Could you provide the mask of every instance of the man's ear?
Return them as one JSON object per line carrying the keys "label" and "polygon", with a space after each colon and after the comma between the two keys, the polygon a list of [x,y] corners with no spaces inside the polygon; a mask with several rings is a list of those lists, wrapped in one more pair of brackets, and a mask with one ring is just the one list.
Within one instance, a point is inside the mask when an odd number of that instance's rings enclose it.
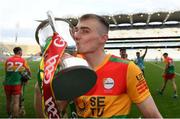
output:
{"label": "man's ear", "polygon": [[103,43],[107,43],[106,42],[108,39],[108,34],[106,34],[102,35],[102,39],[101,37]]}

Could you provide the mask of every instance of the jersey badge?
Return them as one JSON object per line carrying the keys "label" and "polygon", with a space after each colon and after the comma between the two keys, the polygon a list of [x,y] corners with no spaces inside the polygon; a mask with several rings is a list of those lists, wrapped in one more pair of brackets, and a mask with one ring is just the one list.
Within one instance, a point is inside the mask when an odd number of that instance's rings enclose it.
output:
{"label": "jersey badge", "polygon": [[112,89],[113,88],[115,84],[113,79],[111,78],[105,78],[103,82],[104,88],[107,89]]}

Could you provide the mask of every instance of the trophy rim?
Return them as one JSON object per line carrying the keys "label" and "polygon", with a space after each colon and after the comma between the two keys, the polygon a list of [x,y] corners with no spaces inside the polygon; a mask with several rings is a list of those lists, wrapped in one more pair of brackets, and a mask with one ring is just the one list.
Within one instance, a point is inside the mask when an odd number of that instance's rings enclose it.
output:
{"label": "trophy rim", "polygon": [[[42,20],[38,21],[41,22],[36,29],[35,34],[35,38],[37,43],[40,45],[39,38],[38,34],[40,29],[44,26],[48,24],[49,24],[49,20],[47,19],[44,20],[40,21]],[[72,28],[74,27],[74,25],[66,19],[60,18],[55,18],[55,21],[63,21],[69,24],[69,27]]]}

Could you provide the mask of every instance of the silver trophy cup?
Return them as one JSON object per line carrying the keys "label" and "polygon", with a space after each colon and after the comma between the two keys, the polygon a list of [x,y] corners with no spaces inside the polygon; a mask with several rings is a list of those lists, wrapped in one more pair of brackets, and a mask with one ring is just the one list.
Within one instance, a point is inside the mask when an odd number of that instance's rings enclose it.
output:
{"label": "silver trophy cup", "polygon": [[[52,86],[55,97],[58,100],[71,100],[88,92],[95,85],[97,76],[95,72],[90,68],[87,62],[87,61],[82,58],[72,56],[61,60],[63,61],[59,64],[59,71],[55,71],[57,72],[54,76],[54,78],[52,82]],[[47,47],[48,41],[49,43],[54,32],[56,32],[67,42],[68,46],[65,52],[72,53],[72,54],[76,51],[75,43],[72,36],[72,32],[73,26],[70,22],[65,19],[59,18],[53,18],[52,13],[48,12],[48,19],[41,22],[37,28],[35,34],[36,40],[39,45],[40,45],[42,53],[45,51],[43,50]]]}

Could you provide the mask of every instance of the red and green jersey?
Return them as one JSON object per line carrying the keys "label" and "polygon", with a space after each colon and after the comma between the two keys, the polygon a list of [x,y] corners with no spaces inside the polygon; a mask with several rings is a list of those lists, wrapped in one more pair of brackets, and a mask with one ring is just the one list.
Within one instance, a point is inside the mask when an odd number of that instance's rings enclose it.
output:
{"label": "red and green jersey", "polygon": [[21,77],[20,72],[26,69],[29,69],[29,67],[25,59],[24,59],[17,55],[13,56],[7,59],[5,63],[5,73],[6,71],[4,85],[17,85],[21,84]]}
{"label": "red and green jersey", "polygon": [[129,114],[131,106],[131,102],[137,103],[141,103],[143,101],[149,96],[150,96],[150,93],[145,80],[142,73],[138,67],[131,61],[123,60],[120,58],[113,55],[108,55],[102,64],[95,68],[95,69],[97,76],[97,81],[95,85],[89,92],[82,96],[76,99],[75,101],[77,113],[79,117],[125,117]]}
{"label": "red and green jersey", "polygon": [[169,57],[168,57],[164,59],[165,65],[166,63],[165,73],[170,74],[174,74],[175,70],[174,66],[173,59]]}

